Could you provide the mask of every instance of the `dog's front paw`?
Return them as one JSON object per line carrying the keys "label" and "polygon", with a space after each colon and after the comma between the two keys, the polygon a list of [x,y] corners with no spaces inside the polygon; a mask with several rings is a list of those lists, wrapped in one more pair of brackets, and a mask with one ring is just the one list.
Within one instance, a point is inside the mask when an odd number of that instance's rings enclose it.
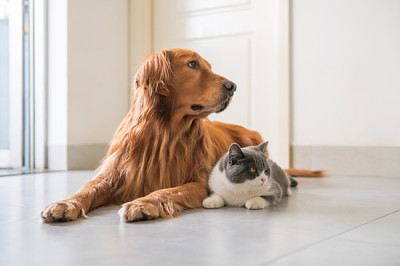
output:
{"label": "dog's front paw", "polygon": [[262,209],[269,206],[269,203],[264,199],[260,197],[255,197],[257,198],[253,198],[246,201],[245,206],[248,209]]}
{"label": "dog's front paw", "polygon": [[81,216],[87,218],[81,204],[77,201],[73,200],[66,200],[64,201],[56,202],[49,205],[43,208],[41,212],[41,217],[44,222],[64,222],[77,220]]}
{"label": "dog's front paw", "polygon": [[146,201],[139,199],[138,199],[133,201],[123,204],[121,209],[120,209],[118,213],[120,217],[121,221],[128,222],[130,222],[140,220],[150,220],[155,219],[160,217],[160,208],[157,203],[158,202]]}
{"label": "dog's front paw", "polygon": [[224,206],[225,204],[223,198],[220,196],[215,194],[205,199],[204,200],[202,204],[204,208],[220,208]]}

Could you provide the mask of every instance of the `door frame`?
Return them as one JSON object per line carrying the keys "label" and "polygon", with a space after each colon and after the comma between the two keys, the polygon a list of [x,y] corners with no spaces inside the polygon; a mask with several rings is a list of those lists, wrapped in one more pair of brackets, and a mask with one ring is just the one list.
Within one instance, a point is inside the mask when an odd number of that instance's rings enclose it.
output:
{"label": "door frame", "polygon": [[[273,53],[276,55],[270,63],[274,65],[276,70],[276,82],[274,89],[279,103],[277,113],[279,137],[276,144],[279,148],[275,150],[273,156],[279,163],[283,167],[288,167],[291,165],[290,158],[290,148],[292,136],[292,121],[291,98],[291,71],[290,44],[291,0],[272,0],[275,8],[275,18],[274,41],[275,45]],[[136,70],[147,55],[153,52],[153,32],[152,27],[153,1],[129,0],[129,65],[130,81],[132,85],[133,77]]]}

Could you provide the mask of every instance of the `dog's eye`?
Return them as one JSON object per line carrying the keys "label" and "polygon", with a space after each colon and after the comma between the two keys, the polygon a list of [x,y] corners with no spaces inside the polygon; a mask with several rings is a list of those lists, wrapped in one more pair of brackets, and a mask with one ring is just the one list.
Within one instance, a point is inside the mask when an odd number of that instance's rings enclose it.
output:
{"label": "dog's eye", "polygon": [[250,168],[250,172],[252,173],[256,173],[258,171],[254,168]]}
{"label": "dog's eye", "polygon": [[194,69],[198,68],[199,64],[197,61],[191,61],[188,63],[188,67],[192,69]]}

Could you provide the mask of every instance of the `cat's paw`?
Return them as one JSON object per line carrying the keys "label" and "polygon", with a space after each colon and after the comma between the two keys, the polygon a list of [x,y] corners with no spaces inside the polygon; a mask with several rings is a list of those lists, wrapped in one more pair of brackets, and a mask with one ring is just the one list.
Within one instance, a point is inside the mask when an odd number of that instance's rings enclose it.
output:
{"label": "cat's paw", "polygon": [[270,204],[264,199],[260,197],[255,197],[257,198],[253,198],[246,201],[245,206],[248,209],[262,209],[269,206]]}
{"label": "cat's paw", "polygon": [[212,195],[204,200],[202,204],[204,208],[211,208],[209,209],[216,208],[220,208],[224,206],[225,205],[224,201],[222,197],[218,195]]}

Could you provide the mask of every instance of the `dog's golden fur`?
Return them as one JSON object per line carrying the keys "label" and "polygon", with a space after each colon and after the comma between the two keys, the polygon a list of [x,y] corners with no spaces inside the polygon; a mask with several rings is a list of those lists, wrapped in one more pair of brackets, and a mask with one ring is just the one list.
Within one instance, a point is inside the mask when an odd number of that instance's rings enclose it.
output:
{"label": "dog's golden fur", "polygon": [[[201,207],[203,199],[207,197],[207,181],[209,173],[216,162],[228,149],[231,143],[235,142],[243,146],[255,145],[263,142],[260,134],[239,126],[203,120],[211,113],[221,111],[227,107],[231,98],[224,85],[229,80],[212,72],[210,64],[193,51],[178,49],[162,51],[150,56],[136,73],[134,87],[132,91],[132,106],[113,137],[108,153],[98,170],[96,177],[88,183],[76,194],[65,200],[48,205],[41,211],[41,217],[47,222],[75,220],[94,208],[111,203],[123,205],[119,213],[122,221],[130,221],[163,217],[173,217],[183,209]],[[196,61],[195,67],[187,66],[190,61]],[[311,171],[301,173],[312,175]],[[294,175],[297,170],[290,169]],[[191,108],[194,104],[200,108]]]}

